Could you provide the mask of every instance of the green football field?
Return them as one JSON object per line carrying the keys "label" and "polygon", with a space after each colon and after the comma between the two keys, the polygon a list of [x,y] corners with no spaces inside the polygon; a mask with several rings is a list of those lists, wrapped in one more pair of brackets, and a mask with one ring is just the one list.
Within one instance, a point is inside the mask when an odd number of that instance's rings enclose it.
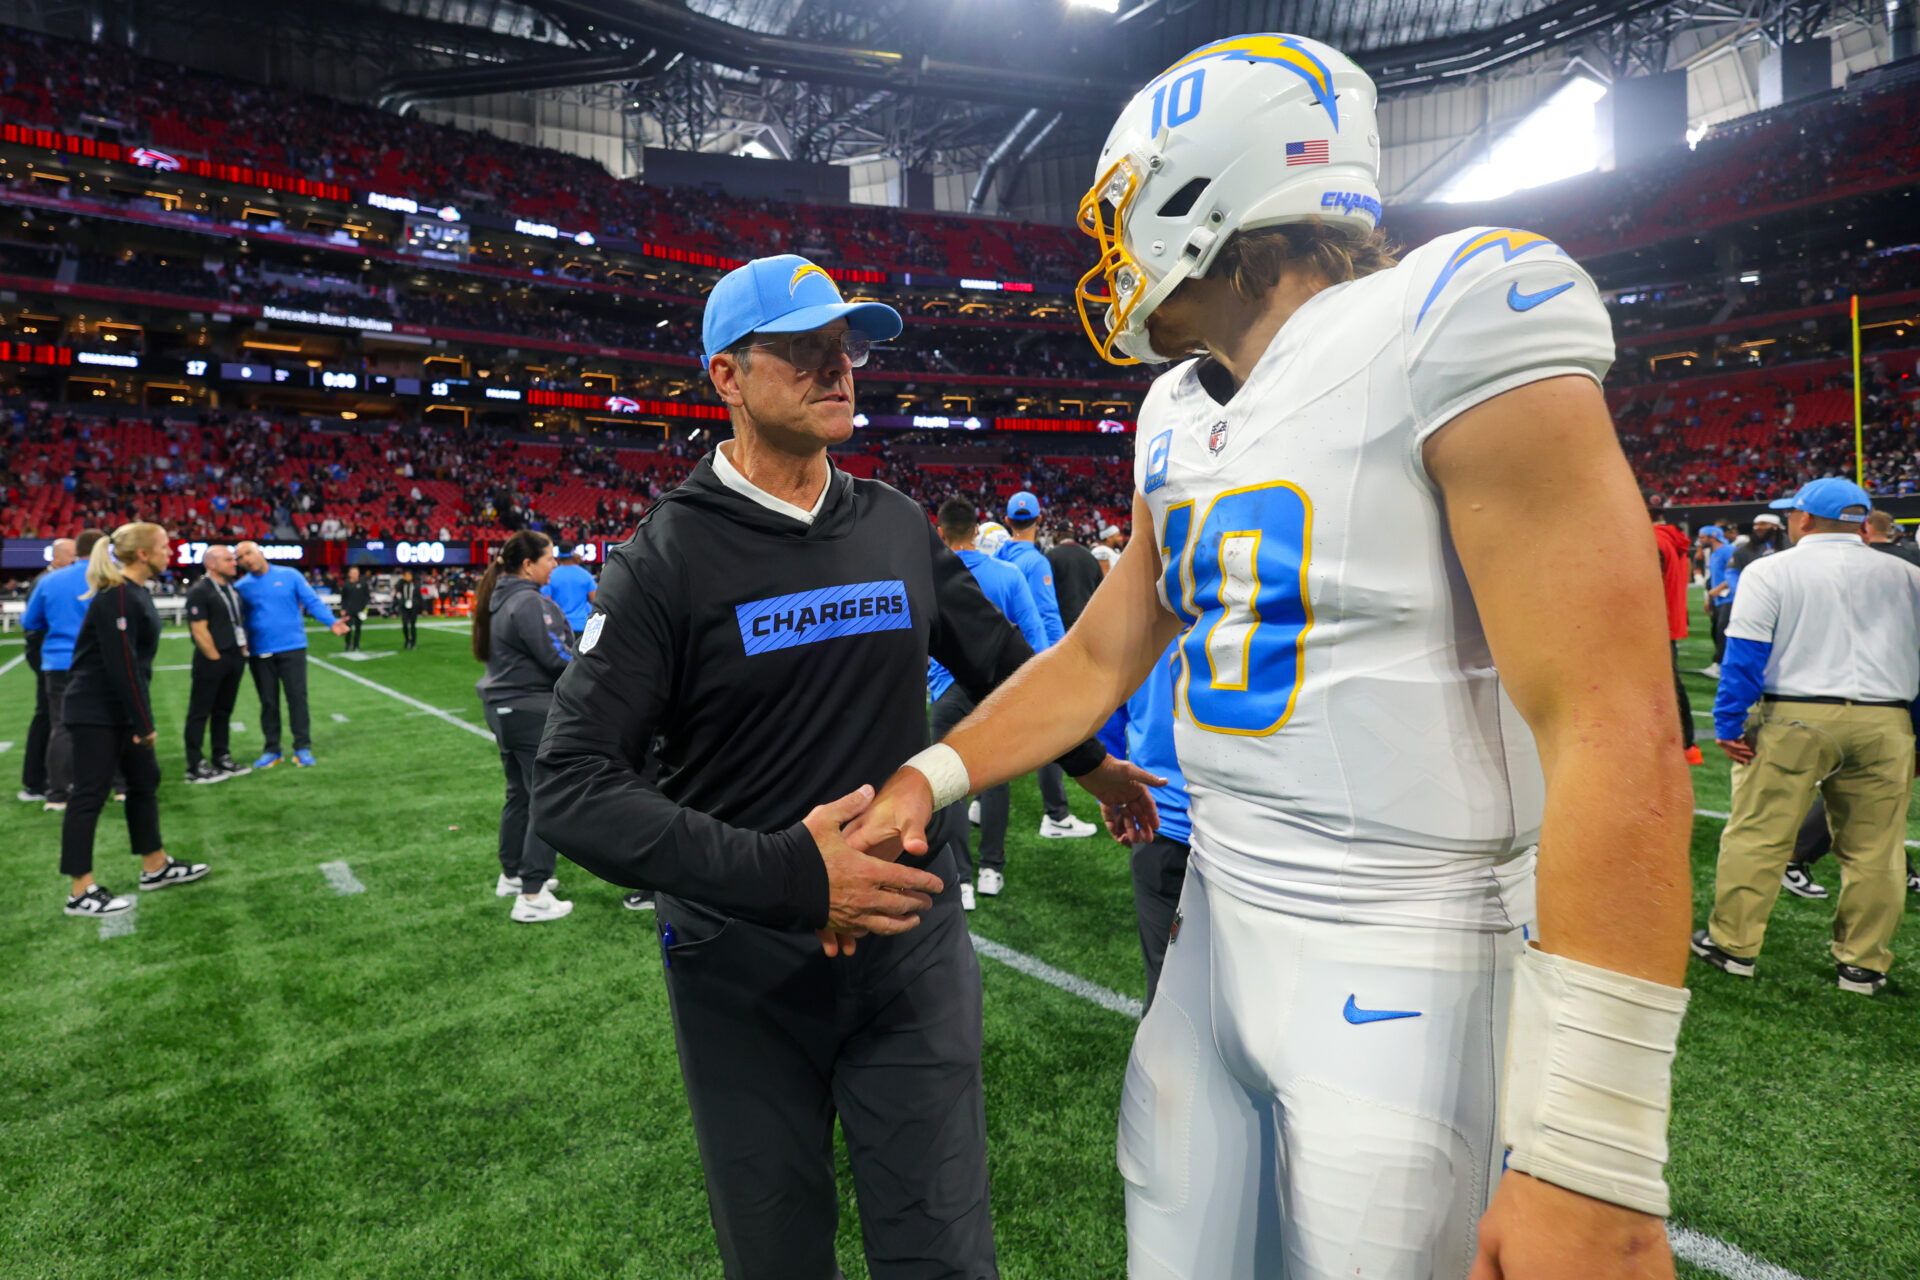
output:
{"label": "green football field", "polygon": [[[62,916],[56,815],[0,800],[0,961],[11,976],[0,998],[0,1277],[719,1277],[674,1051],[651,915],[622,910],[619,891],[562,862],[563,895],[579,903],[571,919],[543,927],[513,926],[492,891],[501,776],[471,688],[478,671],[459,629],[424,628],[418,651],[401,653],[395,628],[369,628],[365,661],[343,661],[334,638],[316,635],[311,684],[318,769],[278,768],[208,788],[182,785],[188,644],[165,640],[156,679],[169,851],[214,865],[205,883],[143,897],[128,930]],[[1900,970],[1877,1000],[1838,993],[1824,943],[1831,907],[1782,895],[1757,981],[1742,982],[1693,965],[1694,998],[1677,1070],[1671,1177],[1683,1275],[1771,1280],[1913,1280],[1920,1271],[1920,982]],[[1101,988],[1138,1000],[1144,991],[1124,852],[1108,841],[1040,842],[1031,784],[1016,789],[1008,891],[971,917],[985,941],[987,1099],[999,1258],[1009,1280],[1123,1275],[1122,1186],[1113,1165],[1114,1116],[1134,1019],[1085,997]],[[17,633],[0,643],[0,766],[11,797],[33,702]],[[126,893],[136,882],[117,811],[108,812],[97,847],[101,881]],[[1694,832],[1695,897],[1705,911],[1720,821],[1701,816]],[[1695,776],[1699,809],[1727,809],[1727,768],[1713,749]],[[866,1276],[851,1198],[844,1191],[840,1255],[849,1279]],[[248,688],[237,711],[236,757],[258,754],[257,707]],[[1711,682],[1690,676],[1697,712],[1710,707]]]}

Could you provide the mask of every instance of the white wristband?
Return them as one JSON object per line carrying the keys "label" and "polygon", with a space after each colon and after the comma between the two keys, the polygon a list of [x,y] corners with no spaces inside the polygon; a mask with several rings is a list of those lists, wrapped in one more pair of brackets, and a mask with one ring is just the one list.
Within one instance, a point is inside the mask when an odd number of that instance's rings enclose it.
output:
{"label": "white wristband", "polygon": [[963,760],[955,749],[943,743],[938,743],[925,749],[906,761],[903,767],[913,768],[926,778],[932,788],[934,809],[938,810],[965,798],[970,792],[969,774]]}
{"label": "white wristband", "polygon": [[1670,1206],[1664,1175],[1671,1096],[1671,1065],[1690,992],[1528,948],[1515,967],[1501,1119],[1508,1167],[1601,1200],[1664,1218]]}

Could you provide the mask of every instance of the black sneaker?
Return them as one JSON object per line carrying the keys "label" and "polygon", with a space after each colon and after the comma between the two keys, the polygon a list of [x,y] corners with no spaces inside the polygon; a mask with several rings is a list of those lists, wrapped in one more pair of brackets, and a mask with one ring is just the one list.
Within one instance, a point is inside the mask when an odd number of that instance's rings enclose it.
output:
{"label": "black sneaker", "polygon": [[1871,996],[1878,993],[1887,983],[1887,974],[1860,967],[1842,963],[1836,965],[1837,985],[1842,991]]}
{"label": "black sneaker", "polygon": [[214,766],[221,772],[223,776],[229,778],[247,775],[252,771],[250,767],[237,763],[230,754],[220,756],[214,762]]}
{"label": "black sneaker", "polygon": [[199,785],[216,783],[226,780],[227,775],[205,760],[201,760],[188,769],[185,780],[188,784]]}
{"label": "black sneaker", "polygon": [[83,917],[101,917],[118,914],[132,909],[136,903],[130,898],[116,896],[96,883],[83,893],[68,897],[64,910],[65,915]]}
{"label": "black sneaker", "polygon": [[157,890],[198,880],[208,874],[210,868],[208,864],[180,862],[170,857],[159,871],[141,874],[138,886],[141,891]]}
{"label": "black sneaker", "polygon": [[1796,896],[1807,899],[1825,899],[1829,897],[1829,891],[1811,878],[1805,867],[1799,864],[1789,864],[1782,876],[1782,887]]}
{"label": "black sneaker", "polygon": [[1920,873],[1910,869],[1906,881],[1907,889],[1909,893],[1920,895]]}
{"label": "black sneaker", "polygon": [[626,909],[637,911],[654,910],[656,906],[655,897],[653,891],[638,891],[624,896],[621,903]]}
{"label": "black sneaker", "polygon": [[1692,935],[1691,952],[1710,965],[1733,976],[1749,978],[1754,976],[1756,964],[1754,959],[1736,957],[1726,952],[1712,941],[1708,929],[1699,929]]}

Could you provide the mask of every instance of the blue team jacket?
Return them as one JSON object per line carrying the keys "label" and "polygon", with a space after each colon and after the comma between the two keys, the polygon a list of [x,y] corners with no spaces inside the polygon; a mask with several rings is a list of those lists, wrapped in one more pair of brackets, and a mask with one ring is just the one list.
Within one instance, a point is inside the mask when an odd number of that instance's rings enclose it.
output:
{"label": "blue team jacket", "polygon": [[[968,549],[956,553],[967,566],[991,603],[1012,622],[1036,653],[1047,647],[1047,638],[1038,610],[1025,580],[1016,568],[1000,562],[978,550]],[[930,658],[928,664],[928,686],[930,697],[936,701],[954,683],[951,674],[936,660]]]}
{"label": "blue team jacket", "polygon": [[44,632],[40,658],[42,671],[68,671],[71,666],[73,652],[91,602],[80,598],[88,591],[85,560],[48,573],[32,590],[22,622],[23,631]]}
{"label": "blue team jacket", "polygon": [[324,625],[331,626],[336,619],[300,572],[284,565],[270,565],[265,573],[258,575],[243,573],[233,585],[244,607],[249,651],[257,657],[308,647],[302,615],[303,610]]}

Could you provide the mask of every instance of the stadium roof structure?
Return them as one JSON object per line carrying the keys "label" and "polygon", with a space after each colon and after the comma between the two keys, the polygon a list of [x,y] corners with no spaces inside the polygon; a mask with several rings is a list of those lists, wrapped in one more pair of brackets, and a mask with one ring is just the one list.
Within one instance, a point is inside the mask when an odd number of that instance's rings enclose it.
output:
{"label": "stadium roof structure", "polygon": [[[38,9],[140,13],[143,33],[92,30],[92,36],[197,61],[153,44],[155,32],[223,30],[223,47],[275,41],[360,73],[300,73],[402,112],[433,103],[517,94],[563,98],[618,122],[635,171],[645,146],[845,164],[888,159],[903,168],[963,173],[1017,167],[1044,145],[1059,153],[1088,153],[1120,101],[1180,52],[1232,32],[1287,30],[1323,40],[1354,56],[1391,98],[1522,76],[1534,79],[1483,111],[1482,132],[1510,122],[1556,90],[1555,75],[1574,67],[1601,81],[1725,60],[1717,75],[1693,80],[1702,120],[1755,109],[1751,56],[1743,67],[1728,52],[1824,34],[1885,31],[1889,13],[1916,0],[1757,0],[274,0],[147,0],[139,6],[41,5]],[[286,55],[232,53],[227,59],[286,67]],[[494,127],[477,109],[471,123]],[[1856,46],[1839,57],[1867,58]]]}

